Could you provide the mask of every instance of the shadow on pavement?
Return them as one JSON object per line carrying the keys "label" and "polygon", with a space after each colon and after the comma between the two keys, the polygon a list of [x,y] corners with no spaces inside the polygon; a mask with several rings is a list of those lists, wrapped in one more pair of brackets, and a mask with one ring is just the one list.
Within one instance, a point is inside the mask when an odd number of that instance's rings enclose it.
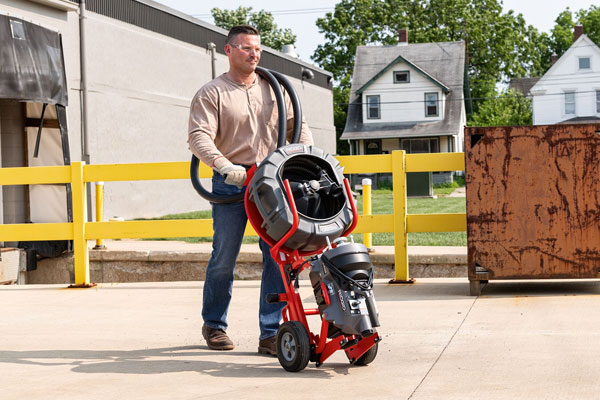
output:
{"label": "shadow on pavement", "polygon": [[[600,280],[540,280],[503,281],[496,280],[482,286],[482,297],[498,298],[503,297],[534,296],[562,296],[595,295],[600,294]],[[469,282],[465,279],[449,281],[430,279],[426,281],[417,279],[415,284],[396,285],[379,283],[374,286],[375,300],[380,301],[395,301],[456,300],[475,299],[469,293]]]}
{"label": "shadow on pavement", "polygon": [[504,297],[563,296],[592,295],[596,295],[600,294],[600,281],[596,280],[538,280],[516,281],[501,281],[491,281],[482,288],[482,293],[481,297]]}
{"label": "shadow on pavement", "polygon": [[[215,352],[201,346],[182,346],[184,347],[162,348],[124,351],[120,350],[99,351],[95,350],[45,350],[23,351],[0,351],[0,364],[12,364],[33,365],[50,367],[63,366],[72,366],[72,372],[99,374],[113,373],[120,374],[159,374],[175,372],[196,372],[217,377],[298,377],[327,379],[332,378],[337,374],[348,374],[348,368],[361,368],[343,364],[332,364],[323,366],[318,369],[314,368],[314,363],[310,363],[301,375],[286,372],[280,365],[277,359],[273,357],[260,356],[252,352]],[[246,363],[242,360],[246,357],[252,357],[256,359],[257,363]],[[201,357],[210,359],[197,360]],[[224,360],[218,362],[214,359]]]}

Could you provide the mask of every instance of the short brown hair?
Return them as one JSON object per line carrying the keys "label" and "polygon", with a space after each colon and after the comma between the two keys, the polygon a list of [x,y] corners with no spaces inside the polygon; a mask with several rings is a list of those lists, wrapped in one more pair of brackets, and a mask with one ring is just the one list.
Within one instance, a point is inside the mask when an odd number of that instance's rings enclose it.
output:
{"label": "short brown hair", "polygon": [[238,26],[234,26],[230,29],[228,34],[226,43],[228,44],[232,44],[235,39],[239,34],[256,35],[260,35],[259,31],[255,27],[248,25],[236,25]]}

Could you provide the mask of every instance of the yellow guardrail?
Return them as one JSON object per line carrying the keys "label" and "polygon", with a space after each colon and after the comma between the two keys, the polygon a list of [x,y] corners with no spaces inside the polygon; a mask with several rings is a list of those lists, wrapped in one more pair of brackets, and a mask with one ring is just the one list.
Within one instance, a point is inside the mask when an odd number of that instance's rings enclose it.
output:
{"label": "yellow guardrail", "polygon": [[[75,162],[68,166],[12,168],[0,168],[0,185],[21,185],[70,183],[72,189],[73,223],[23,224],[0,224],[0,241],[43,240],[74,240],[74,273],[76,286],[87,286],[90,282],[87,240],[128,238],[190,237],[212,236],[212,220],[205,219],[187,220],[158,220],[111,222],[87,222],[86,182],[146,180],[189,179],[189,162],[95,165],[87,165],[83,162]],[[465,213],[449,214],[407,214],[406,172],[447,171],[465,170],[464,153],[407,154],[403,151],[393,151],[391,155],[337,156],[346,174],[367,173],[393,173],[393,214],[360,216],[355,233],[372,233],[389,232],[394,233],[395,259],[395,281],[409,281],[409,270],[407,248],[407,232],[446,232],[466,230],[466,217]],[[212,170],[201,164],[199,172],[201,178],[212,177]],[[257,235],[249,225],[246,231],[246,235]]]}
{"label": "yellow guardrail", "polygon": [[[363,216],[370,216],[372,213],[372,196],[371,191],[372,181],[369,179],[363,179],[361,183],[362,188],[363,208]],[[364,232],[363,235],[363,243],[368,250],[371,251],[373,245],[372,240],[372,232]]]}

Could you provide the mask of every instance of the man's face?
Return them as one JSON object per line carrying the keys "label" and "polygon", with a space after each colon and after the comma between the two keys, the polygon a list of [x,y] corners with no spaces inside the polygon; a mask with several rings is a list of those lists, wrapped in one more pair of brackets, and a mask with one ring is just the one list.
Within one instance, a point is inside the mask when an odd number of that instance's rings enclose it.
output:
{"label": "man's face", "polygon": [[261,54],[260,36],[256,35],[239,34],[234,39],[232,44],[226,44],[225,51],[228,56],[231,69],[241,73],[248,74],[254,71],[259,62]]}

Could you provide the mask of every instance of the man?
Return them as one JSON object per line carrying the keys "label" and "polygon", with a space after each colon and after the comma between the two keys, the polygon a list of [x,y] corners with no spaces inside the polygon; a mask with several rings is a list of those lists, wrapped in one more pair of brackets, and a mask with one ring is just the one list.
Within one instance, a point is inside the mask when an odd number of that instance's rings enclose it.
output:
{"label": "man", "polygon": [[[274,95],[267,81],[255,73],[261,54],[259,30],[247,25],[231,27],[224,50],[229,60],[229,71],[203,86],[193,98],[190,111],[188,142],[193,153],[203,162],[215,170],[212,181],[214,194],[230,195],[242,192],[248,167],[262,160],[277,147],[277,128],[278,114]],[[207,267],[203,296],[202,316],[204,321],[202,332],[209,348],[215,350],[231,350],[235,347],[226,333],[228,325],[226,319],[232,293],[233,275],[247,220],[243,202],[228,204],[212,204],[214,234],[212,255]],[[261,239],[259,245],[263,255],[263,268],[260,297],[259,318],[260,335],[258,351],[262,354],[276,355],[276,335],[281,317],[282,304],[266,304],[266,295],[270,293],[282,293],[284,289],[278,266],[270,255],[268,245]],[[312,145],[312,136],[303,120],[300,143]],[[291,114],[288,123],[288,140],[292,135],[293,119]],[[286,95],[287,109],[291,111],[291,102]]]}

